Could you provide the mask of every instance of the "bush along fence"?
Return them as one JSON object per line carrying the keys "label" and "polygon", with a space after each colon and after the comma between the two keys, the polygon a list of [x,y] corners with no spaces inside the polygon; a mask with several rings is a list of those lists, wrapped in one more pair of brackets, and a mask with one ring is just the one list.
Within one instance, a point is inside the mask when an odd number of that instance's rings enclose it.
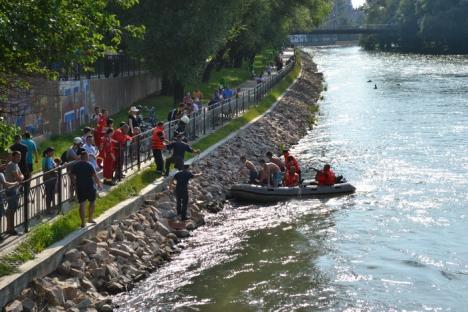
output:
{"label": "bush along fence", "polygon": [[[0,235],[7,232],[7,217],[5,212],[14,210],[13,217],[13,224],[15,228],[22,226],[25,232],[29,231],[31,221],[34,217],[38,219],[53,207],[61,214],[65,204],[73,201],[73,187],[69,175],[73,161],[47,172],[39,174],[23,182],[17,187],[0,190]],[[191,117],[188,123],[184,124],[186,137],[190,140],[204,135],[217,128],[221,127],[229,121],[242,115],[252,107],[257,105],[267,93],[274,86],[294,68],[294,61],[290,61],[286,66],[275,74],[266,77],[253,88],[241,91],[237,95],[219,102],[209,107],[204,107],[197,113]],[[117,176],[140,169],[153,158],[151,140],[153,128],[134,137],[130,143],[118,152],[121,156],[117,165]],[[167,139],[172,140],[182,124],[182,120],[175,120],[164,124]]]}

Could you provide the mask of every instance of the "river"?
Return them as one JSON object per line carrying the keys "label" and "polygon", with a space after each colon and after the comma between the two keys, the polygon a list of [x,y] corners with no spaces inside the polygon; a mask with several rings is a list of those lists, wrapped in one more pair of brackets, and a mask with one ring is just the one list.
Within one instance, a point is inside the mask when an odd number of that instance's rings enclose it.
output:
{"label": "river", "polygon": [[120,311],[400,311],[468,311],[468,56],[424,56],[366,52],[356,47],[326,47],[307,49],[325,76],[327,89],[323,94],[317,125],[293,150],[304,166],[322,166],[324,162],[330,162],[335,170],[357,187],[357,194],[326,200],[298,200],[267,206],[233,206],[216,215],[208,216],[207,225],[194,231],[193,236],[183,242],[183,251],[130,292],[116,297],[114,301],[121,306]]}

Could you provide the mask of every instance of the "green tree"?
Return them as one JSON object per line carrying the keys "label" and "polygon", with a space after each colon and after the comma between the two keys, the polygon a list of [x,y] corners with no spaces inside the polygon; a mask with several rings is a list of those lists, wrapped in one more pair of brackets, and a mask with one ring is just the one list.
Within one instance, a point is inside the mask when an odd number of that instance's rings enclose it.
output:
{"label": "green tree", "polygon": [[119,46],[123,32],[127,30],[133,33],[137,30],[133,26],[122,27],[116,15],[107,10],[111,6],[118,6],[126,9],[137,4],[138,0],[33,0],[0,0],[0,102],[6,112],[6,102],[10,92],[29,87],[27,77],[39,75],[48,78],[56,78],[59,68],[79,64],[86,68],[106,52],[115,51]]}

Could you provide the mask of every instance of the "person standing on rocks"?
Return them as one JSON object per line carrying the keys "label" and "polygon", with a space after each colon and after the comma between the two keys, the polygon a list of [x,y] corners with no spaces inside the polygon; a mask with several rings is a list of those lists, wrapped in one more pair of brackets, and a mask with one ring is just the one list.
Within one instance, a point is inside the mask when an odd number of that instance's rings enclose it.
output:
{"label": "person standing on rocks", "polygon": [[190,170],[190,165],[184,165],[183,170],[176,173],[169,183],[169,189],[171,190],[173,189],[174,181],[176,181],[176,186],[175,191],[177,206],[177,213],[181,221],[187,220],[187,211],[189,196],[188,191],[188,187],[189,181],[193,178],[201,175],[201,173],[197,174],[193,174]]}
{"label": "person standing on rocks", "polygon": [[80,155],[80,160],[75,163],[72,169],[71,174],[75,183],[76,187],[76,192],[78,201],[80,206],[79,210],[81,221],[81,228],[85,227],[86,224],[85,219],[85,211],[86,201],[89,201],[88,214],[88,223],[97,223],[93,220],[94,208],[95,208],[96,192],[96,185],[99,190],[101,189],[101,184],[97,175],[93,167],[89,162],[89,157],[87,152],[83,151]]}
{"label": "person standing on rocks", "polygon": [[182,141],[182,135],[178,135],[176,141],[171,143],[172,144],[167,145],[167,149],[172,151],[172,156],[166,159],[165,168],[165,177],[169,176],[171,162],[175,164],[175,168],[179,170],[184,170],[184,162],[185,152],[198,153],[200,150],[195,150],[188,144]]}
{"label": "person standing on rocks", "polygon": [[256,179],[257,179],[259,175],[257,169],[253,163],[251,161],[247,160],[245,156],[241,156],[240,159],[241,162],[243,166],[240,168],[239,172],[243,172],[242,171],[245,167],[248,171],[249,169],[249,184],[256,184]]}
{"label": "person standing on rocks", "polygon": [[281,182],[281,177],[280,172],[281,174],[280,168],[275,164],[270,162],[266,162],[262,159],[261,161],[260,159],[260,163],[267,176],[268,181],[268,186],[278,187],[280,182]]}

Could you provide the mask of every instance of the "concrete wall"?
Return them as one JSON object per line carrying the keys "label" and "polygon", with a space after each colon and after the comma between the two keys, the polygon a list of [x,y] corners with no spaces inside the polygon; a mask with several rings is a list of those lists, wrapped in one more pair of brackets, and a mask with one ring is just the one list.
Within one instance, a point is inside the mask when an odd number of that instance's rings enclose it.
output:
{"label": "concrete wall", "polygon": [[35,135],[51,135],[71,132],[87,124],[94,111],[94,107],[98,106],[107,109],[112,114],[129,107],[135,102],[146,97],[151,94],[159,92],[161,88],[161,82],[159,78],[153,77],[149,74],[141,74],[130,77],[122,77],[103,79],[85,79],[73,81],[50,81],[39,79],[30,79],[31,89],[25,92],[12,95],[9,102],[15,113],[5,116],[9,122],[17,125]]}

